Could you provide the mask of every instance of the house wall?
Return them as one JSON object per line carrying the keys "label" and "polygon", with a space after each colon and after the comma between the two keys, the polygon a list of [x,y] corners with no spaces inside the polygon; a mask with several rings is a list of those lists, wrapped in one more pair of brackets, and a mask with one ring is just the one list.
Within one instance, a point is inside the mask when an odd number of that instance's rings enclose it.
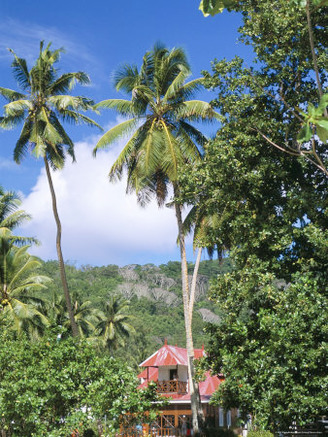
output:
{"label": "house wall", "polygon": [[167,366],[159,367],[158,372],[158,380],[161,381],[166,381],[170,380],[170,369],[177,369],[177,377],[179,381],[187,382],[188,378],[187,366],[178,365],[178,366],[172,365],[174,366]]}

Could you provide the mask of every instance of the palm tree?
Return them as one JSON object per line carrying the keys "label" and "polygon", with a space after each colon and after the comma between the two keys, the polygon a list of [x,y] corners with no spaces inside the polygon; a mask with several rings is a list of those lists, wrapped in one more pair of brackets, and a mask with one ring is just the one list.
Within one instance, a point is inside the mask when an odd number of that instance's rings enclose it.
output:
{"label": "palm tree", "polygon": [[[100,311],[94,308],[91,301],[82,301],[80,297],[77,293],[73,293],[72,298],[74,317],[76,323],[78,327],[80,337],[88,337],[95,331],[95,325],[98,321],[100,316]],[[69,330],[70,328],[70,323],[65,310],[65,303],[62,295],[57,295],[59,293],[53,292],[51,299],[45,303],[45,311],[49,320],[52,325],[61,326]]]}
{"label": "palm tree", "polygon": [[37,243],[37,241],[33,238],[19,236],[13,235],[12,231],[26,221],[30,219],[30,216],[22,210],[18,209],[21,203],[19,196],[15,192],[9,191],[5,191],[0,185],[0,252],[2,245],[7,245],[13,243],[17,245],[21,245],[33,243]]}
{"label": "palm tree", "polygon": [[[18,247],[10,244],[3,247],[0,256],[0,318],[9,324],[9,327],[18,333],[27,332],[30,336],[34,337],[42,331],[44,327],[48,325],[48,321],[44,314],[40,311],[41,307],[41,300],[33,295],[33,292],[46,288],[46,283],[51,279],[37,274],[36,269],[42,264],[39,260],[27,253],[29,246]],[[3,249],[7,246],[7,250]]]}
{"label": "palm tree", "polygon": [[[197,280],[199,267],[204,246],[204,242],[209,234],[218,226],[219,218],[216,214],[210,215],[204,208],[200,208],[199,204],[195,204],[185,218],[183,224],[184,235],[187,235],[193,233],[193,245],[194,251],[197,251],[196,261],[194,267],[192,279],[190,287],[189,312],[190,322],[192,324],[193,310],[195,299]],[[216,249],[220,258],[221,258],[224,251],[221,242],[217,241],[217,243],[210,246],[206,246],[206,250],[209,257],[212,258]]]}
{"label": "palm tree", "polygon": [[104,312],[99,315],[99,320],[95,328],[96,337],[98,337],[102,345],[108,348],[110,352],[118,348],[118,346],[125,346],[125,339],[135,333],[135,329],[129,322],[132,317],[124,312],[129,308],[129,302],[117,296],[112,296],[106,303]]}
{"label": "palm tree", "polygon": [[202,79],[197,79],[184,83],[191,72],[183,49],[175,48],[170,51],[158,43],[153,49],[145,54],[140,72],[136,66],[126,65],[114,75],[116,89],[131,95],[131,100],[117,99],[106,100],[97,104],[95,108],[109,108],[117,110],[121,115],[131,117],[104,134],[95,147],[94,152],[113,143],[117,138],[130,134],[131,136],[110,171],[110,179],[121,178],[123,171],[127,169],[127,191],[137,191],[140,203],[145,203],[155,194],[159,206],[163,205],[167,197],[169,184],[173,186],[174,204],[178,227],[181,260],[184,313],[188,356],[189,383],[193,416],[193,427],[196,434],[199,430],[199,422],[202,418],[198,386],[194,377],[194,352],[189,311],[190,301],[185,243],[182,216],[182,205],[178,200],[180,196],[178,177],[184,163],[194,163],[201,159],[201,152],[198,146],[203,147],[208,139],[189,122],[206,121],[219,117],[209,103],[198,100],[190,100],[192,94],[202,86]]}
{"label": "palm tree", "polygon": [[1,122],[0,126],[4,128],[11,128],[24,121],[23,127],[14,150],[14,160],[19,163],[29,150],[38,158],[43,158],[52,199],[52,206],[57,228],[56,247],[58,256],[61,279],[73,335],[78,337],[78,329],[74,319],[71,301],[66,276],[61,246],[61,225],[58,213],[56,198],[51,175],[50,166],[53,170],[60,169],[64,166],[66,153],[74,160],[74,144],[63,127],[61,121],[68,121],[76,124],[81,123],[100,126],[79,111],[91,110],[93,102],[89,98],[67,94],[76,83],[89,84],[89,77],[83,72],[66,73],[59,76],[55,65],[59,60],[62,49],[50,50],[50,43],[44,48],[45,43],[41,42],[39,55],[33,67],[29,70],[25,59],[19,57],[11,50],[14,57],[12,65],[14,75],[20,87],[24,93],[5,88],[0,88],[0,94],[9,102],[4,106],[5,114]]}

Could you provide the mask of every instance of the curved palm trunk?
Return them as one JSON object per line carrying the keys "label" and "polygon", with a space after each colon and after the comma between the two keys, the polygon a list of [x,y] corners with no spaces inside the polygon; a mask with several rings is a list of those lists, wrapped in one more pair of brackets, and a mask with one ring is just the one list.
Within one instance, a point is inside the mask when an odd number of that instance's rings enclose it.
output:
{"label": "curved palm trunk", "polygon": [[45,167],[52,199],[53,212],[57,228],[56,245],[57,253],[58,257],[61,280],[63,288],[65,299],[70,321],[72,332],[73,337],[79,337],[79,332],[78,327],[75,321],[72,306],[66,275],[64,262],[61,247],[61,224],[58,213],[57,206],[56,198],[51,175],[48,160],[44,158]]}
{"label": "curved palm trunk", "polygon": [[195,297],[197,281],[198,272],[201,259],[202,252],[202,248],[200,246],[198,249],[196,261],[194,267],[193,275],[191,285],[190,291],[189,308],[189,312],[190,324],[192,324],[193,312]]}
{"label": "curved palm trunk", "polygon": [[[190,302],[187,263],[186,256],[185,242],[182,219],[181,206],[175,203],[175,210],[178,227],[178,235],[180,247],[182,282],[182,287],[184,314],[185,324],[186,340],[188,363],[188,378],[189,390],[191,398],[191,404],[193,428],[194,434],[195,436],[199,435],[203,421],[203,413],[200,400],[199,389],[198,383],[195,381],[194,358],[194,352],[190,312]],[[178,191],[177,187],[174,187],[174,198],[178,197]]]}

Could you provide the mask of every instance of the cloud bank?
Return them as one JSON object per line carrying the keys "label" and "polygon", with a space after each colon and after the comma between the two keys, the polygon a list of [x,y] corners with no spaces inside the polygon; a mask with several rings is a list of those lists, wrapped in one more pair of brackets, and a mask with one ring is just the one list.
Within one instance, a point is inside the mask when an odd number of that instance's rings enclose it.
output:
{"label": "cloud bank", "polygon": [[[109,151],[98,152],[97,157],[92,158],[92,150],[96,140],[75,143],[77,163],[72,164],[68,162],[63,170],[53,172],[53,178],[63,230],[62,241],[64,259],[79,264],[103,265],[112,264],[124,265],[132,263],[142,264],[151,262],[156,264],[179,259],[179,252],[176,244],[177,228],[174,210],[165,208],[158,209],[156,202],[152,202],[145,208],[139,207],[135,195],[127,195],[125,191],[125,181],[110,183],[107,176],[111,166],[118,155],[121,146],[117,145]],[[57,258],[55,247],[56,229],[52,211],[48,182],[43,168],[31,192],[23,201],[22,208],[32,215],[32,219],[23,229],[24,234],[37,237],[41,242],[41,246],[32,248],[31,252],[45,260]]]}

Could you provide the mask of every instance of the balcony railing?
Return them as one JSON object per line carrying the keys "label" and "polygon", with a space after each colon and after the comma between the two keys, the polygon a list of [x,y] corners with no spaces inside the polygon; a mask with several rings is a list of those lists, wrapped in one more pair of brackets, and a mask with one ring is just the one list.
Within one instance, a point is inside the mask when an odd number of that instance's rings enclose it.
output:
{"label": "balcony railing", "polygon": [[177,380],[168,380],[164,381],[157,381],[157,392],[160,393],[169,393],[186,394],[187,392],[187,382],[185,382]]}

